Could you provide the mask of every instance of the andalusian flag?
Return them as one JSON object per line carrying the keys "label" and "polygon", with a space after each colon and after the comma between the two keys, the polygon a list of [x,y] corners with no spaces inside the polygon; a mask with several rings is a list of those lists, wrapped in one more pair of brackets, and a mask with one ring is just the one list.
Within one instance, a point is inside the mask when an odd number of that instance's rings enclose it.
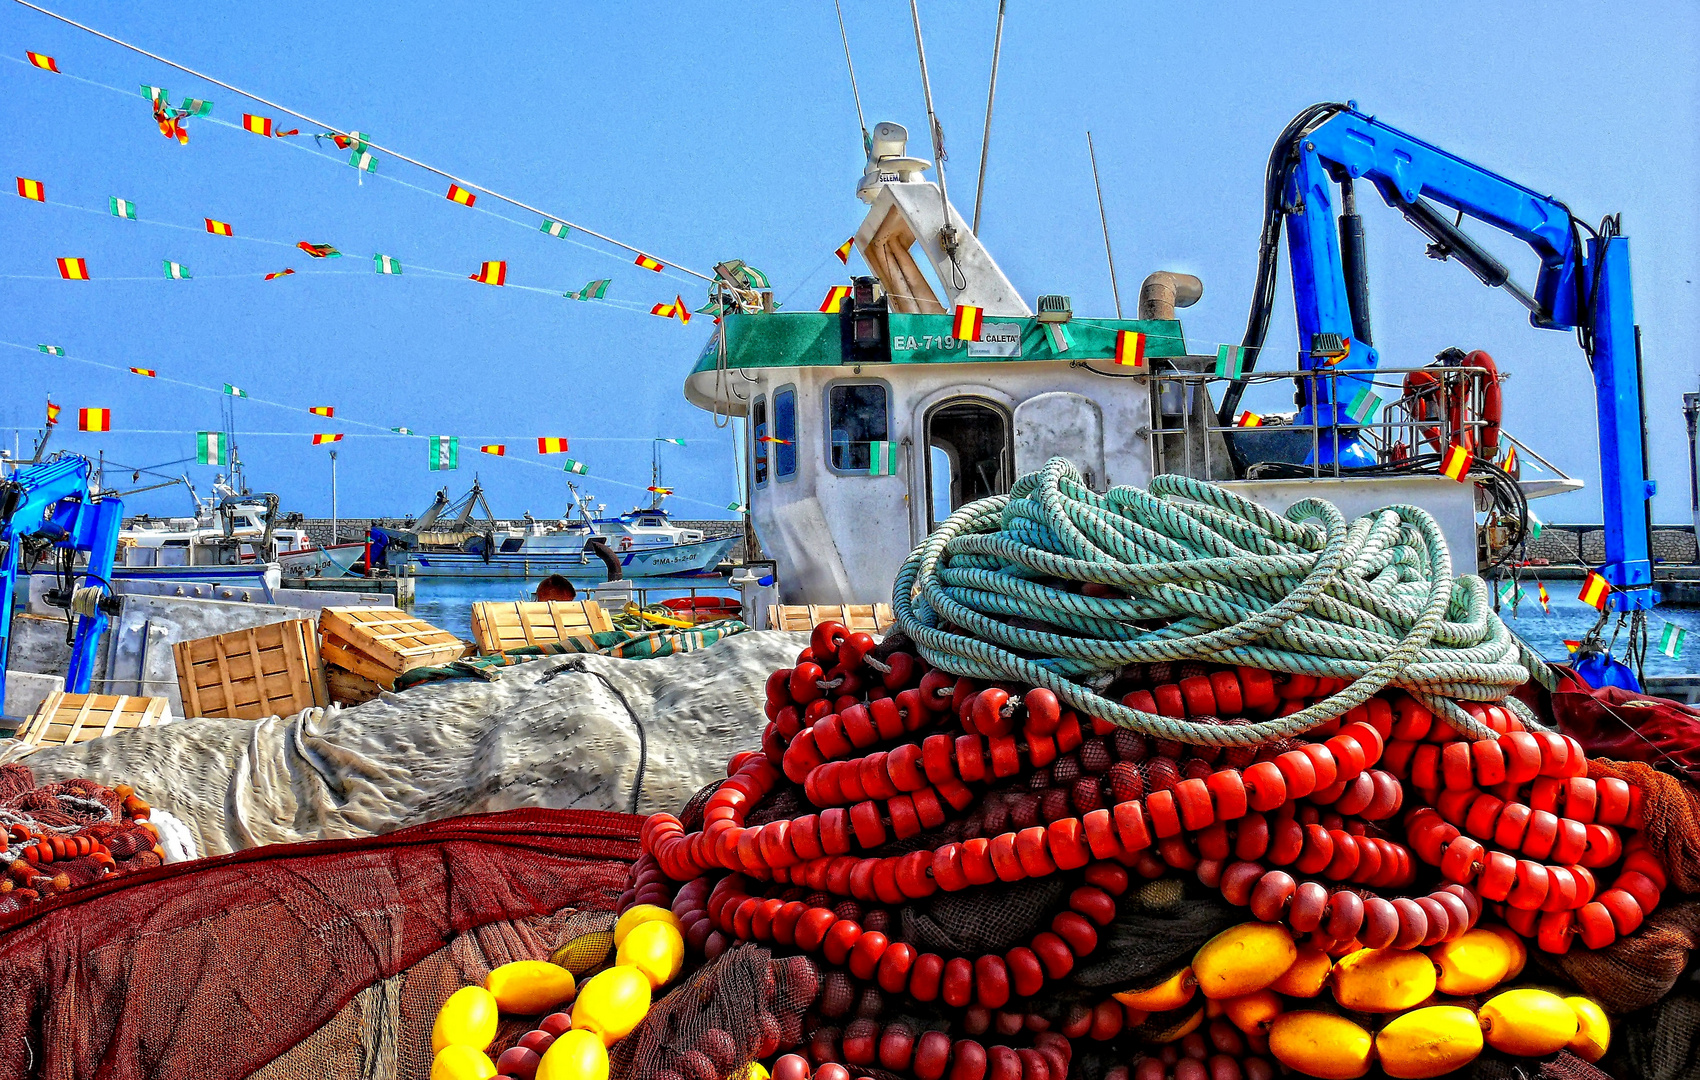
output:
{"label": "andalusian flag", "polygon": [[156,103],[169,104],[169,90],[142,83],[141,88],[141,95]]}
{"label": "andalusian flag", "polygon": [[55,345],[39,344],[38,349],[44,353],[55,356],[65,356],[66,352],[64,348]]}
{"label": "andalusian flag", "polygon": [[57,73],[59,73],[54,57],[27,51],[26,54],[31,64],[39,68]]}
{"label": "andalusian flag", "polygon": [[958,305],[954,315],[952,336],[959,341],[981,341],[983,317],[983,309],[972,305]]}
{"label": "andalusian flag", "polygon": [[415,434],[412,430],[404,426],[399,427],[392,427],[390,430],[395,433],[405,436],[409,436]]}
{"label": "andalusian flag", "polygon": [[675,312],[675,305],[668,303],[656,303],[651,307],[650,315],[671,319]]}
{"label": "andalusian flag", "polygon": [[1262,426],[1263,418],[1258,414],[1248,410],[1242,412],[1236,420],[1237,426],[1244,428],[1250,428]]}
{"label": "andalusian flag", "polygon": [[40,181],[17,177],[17,192],[20,197],[40,202],[45,202],[44,187]]}
{"label": "andalusian flag", "polygon": [[273,137],[273,122],[271,118],[244,113],[242,117],[242,126],[247,131],[267,137]]}
{"label": "andalusian flag", "polygon": [[1242,346],[1219,344],[1217,351],[1215,370],[1216,376],[1237,379],[1243,376],[1246,353],[1246,349]]}
{"label": "andalusian flag", "polygon": [[67,280],[88,280],[90,278],[85,258],[57,258],[57,263],[60,277]]}
{"label": "andalusian flag", "polygon": [[212,234],[224,236],[233,236],[233,230],[229,223],[219,221],[209,218],[204,218],[205,226],[205,230]]}
{"label": "andalusian flag", "polygon": [[214,103],[202,99],[184,98],[180,110],[189,116],[203,116],[210,115]]}
{"label": "andalusian flag", "polygon": [[1501,467],[1504,472],[1514,475],[1518,465],[1517,455],[1515,446],[1510,446],[1501,462]]}
{"label": "andalusian flag", "polygon": [[231,384],[225,383],[223,386],[223,393],[228,396],[243,398],[247,398],[249,396],[246,391]]}
{"label": "andalusian flag", "polygon": [[46,424],[50,426],[56,425],[62,408],[48,400],[46,408]]}
{"label": "andalusian flag", "polygon": [[496,456],[505,456],[506,449],[504,444],[484,444],[479,447],[481,453]]}
{"label": "andalusian flag", "polygon": [[450,436],[430,436],[428,440],[428,456],[429,468],[434,471],[458,469],[458,437]]}
{"label": "andalusian flag", "polygon": [[132,373],[141,376],[151,378],[157,378],[157,373],[156,369],[137,367],[130,367],[128,370]]}
{"label": "andalusian flag", "polygon": [[1072,345],[1067,331],[1066,324],[1046,322],[1042,324],[1053,352],[1060,354],[1067,351]]}
{"label": "andalusian flag", "polygon": [[1543,611],[1550,615],[1550,596],[1542,582],[1537,582],[1537,598],[1543,609]]}
{"label": "andalusian flag", "polygon": [[735,501],[726,505],[728,510],[735,513],[745,513],[749,510],[747,504]]}
{"label": "andalusian flag", "polygon": [[589,282],[582,290],[564,293],[565,297],[581,301],[604,298],[610,279],[599,279]]}
{"label": "andalusian flag", "polygon": [[377,159],[368,150],[360,149],[351,152],[351,156],[348,163],[350,167],[354,167],[363,172],[375,172],[377,165]]}
{"label": "andalusian flag", "polygon": [[304,241],[299,242],[296,246],[315,258],[341,258],[341,253],[330,244],[312,244]]}
{"label": "andalusian flag", "polygon": [[228,435],[222,432],[199,431],[197,435],[197,463],[203,465],[213,465],[228,466],[230,462],[230,447]]}
{"label": "andalusian flag", "polygon": [[564,471],[575,474],[583,475],[588,473],[588,467],[583,463],[573,459],[566,459],[564,466]]}
{"label": "andalusian flag", "polygon": [[540,437],[537,440],[539,454],[563,453],[568,451],[568,439],[564,438]]}
{"label": "andalusian flag", "polygon": [[165,278],[179,280],[190,279],[192,276],[188,268],[182,264],[167,260],[162,260]]}
{"label": "andalusian flag", "polygon": [[841,262],[847,265],[850,252],[854,249],[854,237],[848,239],[841,245],[834,252]]}
{"label": "andalusian flag", "polygon": [[870,442],[870,462],[868,474],[872,476],[883,476],[896,475],[898,468],[898,449],[897,444],[887,441]]}
{"label": "andalusian flag", "polygon": [[540,224],[540,230],[552,236],[559,238],[564,238],[571,232],[571,227],[564,222],[546,219]]}
{"label": "andalusian flag", "polygon": [[1674,660],[1680,657],[1686,638],[1686,630],[1673,623],[1666,622],[1662,630],[1659,647],[1661,652]]}
{"label": "andalusian flag", "polygon": [[1585,579],[1579,597],[1584,603],[1604,612],[1608,607],[1611,588],[1604,577],[1591,570]]}
{"label": "andalusian flag", "polygon": [[281,271],[268,273],[264,276],[264,280],[268,281],[287,276],[297,273],[291,268],[287,268]]}
{"label": "andalusian flag", "polygon": [[1524,589],[1516,581],[1508,580],[1500,584],[1497,593],[1500,604],[1512,603],[1519,601],[1526,595]]}
{"label": "andalusian flag", "polygon": [[1122,330],[1117,332],[1114,355],[1114,362],[1119,365],[1135,367],[1146,367],[1147,334],[1139,332]]}
{"label": "andalusian flag", "polygon": [[1535,515],[1533,511],[1528,512],[1528,534],[1530,539],[1538,539],[1544,530],[1544,523]]}
{"label": "andalusian flag", "polygon": [[402,265],[393,257],[376,253],[373,257],[375,273],[382,274],[399,275],[403,273]]}
{"label": "andalusian flag", "polygon": [[476,195],[461,188],[457,185],[451,183],[446,194],[448,200],[470,207],[476,203]]}
{"label": "andalusian flag", "polygon": [[110,410],[105,408],[80,408],[79,413],[79,430],[86,432],[107,432],[111,430],[111,421]]}
{"label": "andalusian flag", "polygon": [[127,200],[113,196],[109,198],[110,211],[113,216],[135,221],[137,215],[135,204]]}
{"label": "andalusian flag", "polygon": [[314,433],[312,436],[312,444],[317,445],[339,442],[344,438],[343,433]]}
{"label": "andalusian flag", "polygon": [[1380,398],[1370,388],[1366,387],[1359,390],[1350,403],[1347,410],[1352,419],[1359,424],[1367,424],[1381,403]]}
{"label": "andalusian flag", "polygon": [[480,271],[472,275],[469,275],[469,279],[490,285],[497,286],[505,285],[507,265],[506,261],[487,261],[482,263]]}
{"label": "andalusian flag", "polygon": [[821,313],[837,314],[844,300],[850,296],[851,290],[848,286],[835,285],[830,288],[819,308]]}
{"label": "andalusian flag", "polygon": [[309,407],[310,414],[329,418],[335,417],[335,406],[324,406],[322,407]]}
{"label": "andalusian flag", "polygon": [[685,440],[676,438],[657,438],[655,442],[665,443],[675,445],[682,447],[686,446]]}
{"label": "andalusian flag", "polygon": [[1441,474],[1461,483],[1465,482],[1473,460],[1470,452],[1461,446],[1453,445],[1448,450],[1442,463]]}
{"label": "andalusian flag", "polygon": [[327,133],[332,139],[334,144],[340,149],[348,149],[352,148],[357,151],[364,151],[369,145],[366,140],[366,136],[362,133],[357,131],[344,135],[337,133]]}

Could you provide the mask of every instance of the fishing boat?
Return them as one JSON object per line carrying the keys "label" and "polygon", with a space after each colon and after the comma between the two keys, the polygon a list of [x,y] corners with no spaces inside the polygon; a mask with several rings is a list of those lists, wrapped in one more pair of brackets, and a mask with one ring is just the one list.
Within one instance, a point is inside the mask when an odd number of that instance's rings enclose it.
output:
{"label": "fishing boat", "polygon": [[142,579],[208,580],[207,574],[227,575],[240,570],[263,574],[267,565],[275,565],[283,577],[343,577],[365,550],[365,541],[324,546],[317,544],[305,529],[276,525],[279,498],[273,493],[238,495],[226,485],[217,485],[214,496],[198,498],[195,518],[135,519],[120,535],[117,576]]}

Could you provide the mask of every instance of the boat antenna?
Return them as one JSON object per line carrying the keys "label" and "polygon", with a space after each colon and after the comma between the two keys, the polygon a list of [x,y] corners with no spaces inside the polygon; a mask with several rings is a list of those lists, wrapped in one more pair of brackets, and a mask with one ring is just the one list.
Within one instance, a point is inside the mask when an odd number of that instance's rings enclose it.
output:
{"label": "boat antenna", "polygon": [[950,206],[946,181],[944,136],[937,118],[930,87],[930,83],[918,10],[918,0],[910,0],[910,5],[934,156],[938,173],[944,222],[938,237],[941,248],[951,261],[955,291],[966,289],[967,280],[957,260],[957,231],[950,221]]}
{"label": "boat antenna", "polygon": [[1122,311],[1110,237],[1108,230],[1101,187],[1091,132],[1086,131],[1094,181],[1107,255],[1117,318],[1122,319]]}
{"label": "boat antenna", "polygon": [[979,166],[972,230],[977,236],[980,230],[982,197],[983,198],[991,126],[1005,14],[1006,0],[999,0],[996,29],[987,100],[986,115]]}
{"label": "boat antenna", "polygon": [[847,36],[840,0],[834,0],[846,61],[863,142],[864,153],[871,153],[871,139],[865,122]]}

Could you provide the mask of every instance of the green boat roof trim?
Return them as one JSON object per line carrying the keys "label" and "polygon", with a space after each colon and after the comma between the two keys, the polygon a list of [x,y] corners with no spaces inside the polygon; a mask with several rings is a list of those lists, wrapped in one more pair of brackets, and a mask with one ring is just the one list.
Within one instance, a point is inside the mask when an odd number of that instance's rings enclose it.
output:
{"label": "green boat roof trim", "polygon": [[[952,314],[891,314],[889,318],[892,364],[1007,363],[1042,361],[1113,360],[1118,331],[1134,331],[1147,334],[1146,357],[1162,358],[1187,355],[1179,320],[1076,319],[1067,323],[1068,350],[1056,352],[1037,318],[985,316],[980,344],[952,338]],[[798,311],[793,313],[729,314],[699,356],[692,373],[712,371],[719,361],[720,333],[727,336],[726,364],[728,368],[747,369],[843,365],[839,315]],[[988,352],[1000,345],[1007,355],[969,355],[971,343]],[[1010,347],[1018,335],[1019,348]],[[1012,336],[1004,328],[1016,328]]]}

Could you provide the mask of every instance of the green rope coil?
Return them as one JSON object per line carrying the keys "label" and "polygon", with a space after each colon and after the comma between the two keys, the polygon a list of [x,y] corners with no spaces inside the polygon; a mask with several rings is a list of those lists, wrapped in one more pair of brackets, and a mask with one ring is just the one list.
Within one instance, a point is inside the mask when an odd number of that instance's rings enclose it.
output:
{"label": "green rope coil", "polygon": [[[1507,694],[1546,666],[1491,610],[1486,583],[1474,575],[1453,579],[1447,546],[1435,518],[1417,506],[1393,505],[1347,522],[1336,506],[1307,498],[1280,515],[1214,484],[1182,476],[1159,475],[1146,490],[1122,486],[1101,494],[1089,490],[1068,460],[1054,457],[1040,471],[1021,477],[1009,493],[960,508],[906,559],[896,578],[893,601],[898,624],[928,662],[952,674],[1048,687],[1071,707],[1123,727],[1178,741],[1209,745],[1254,744],[1316,728],[1354,708],[1389,685],[1404,689],[1471,739],[1494,735],[1452,700],[1503,701],[1528,725],[1536,726],[1532,712]],[[1347,680],[1341,692],[1285,717],[1240,725],[1179,719],[1132,709],[1097,693],[1127,663],[1197,660]],[[1070,590],[1071,582],[1108,586],[1127,598],[1095,597]]]}

